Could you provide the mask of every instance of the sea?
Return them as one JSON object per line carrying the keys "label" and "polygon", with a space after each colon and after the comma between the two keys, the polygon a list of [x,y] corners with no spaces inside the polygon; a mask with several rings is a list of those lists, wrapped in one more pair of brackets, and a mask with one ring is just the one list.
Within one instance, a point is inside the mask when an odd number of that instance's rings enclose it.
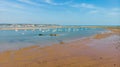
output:
{"label": "sea", "polygon": [[[11,50],[18,49],[22,48],[36,45],[39,46],[43,47],[45,46],[49,46],[55,44],[59,44],[61,42],[68,42],[73,41],[73,40],[87,37],[97,34],[106,32],[109,31],[102,28],[55,28],[53,29],[42,29],[26,30],[0,30],[0,52],[2,51]],[[56,34],[56,36],[51,36],[51,34]]]}

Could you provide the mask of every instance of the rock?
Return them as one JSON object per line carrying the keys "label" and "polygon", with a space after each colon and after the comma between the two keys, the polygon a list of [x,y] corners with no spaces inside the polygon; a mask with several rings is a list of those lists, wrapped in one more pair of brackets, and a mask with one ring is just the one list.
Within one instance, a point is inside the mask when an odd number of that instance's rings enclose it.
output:
{"label": "rock", "polygon": [[43,34],[39,34],[39,36],[43,36]]}
{"label": "rock", "polygon": [[58,36],[58,34],[50,34],[50,36]]}
{"label": "rock", "polygon": [[40,36],[58,36],[58,34],[37,34]]}

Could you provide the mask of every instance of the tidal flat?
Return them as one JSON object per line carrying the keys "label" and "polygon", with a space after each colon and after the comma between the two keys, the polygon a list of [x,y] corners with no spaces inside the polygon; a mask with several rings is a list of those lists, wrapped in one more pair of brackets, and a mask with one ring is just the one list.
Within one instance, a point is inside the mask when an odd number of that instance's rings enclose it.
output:
{"label": "tidal flat", "polygon": [[[12,29],[12,32],[7,30],[1,30],[0,43],[0,67],[120,67],[120,26],[97,26],[99,27],[81,28],[69,28],[71,29],[65,28],[61,29],[61,28],[47,30],[47,33],[46,30],[30,30],[24,31],[26,30],[13,31]],[[48,35],[52,33],[53,35],[58,34],[58,36],[50,36]],[[39,34],[43,34],[45,36],[39,36]],[[10,32],[6,34],[5,35],[6,32]]]}

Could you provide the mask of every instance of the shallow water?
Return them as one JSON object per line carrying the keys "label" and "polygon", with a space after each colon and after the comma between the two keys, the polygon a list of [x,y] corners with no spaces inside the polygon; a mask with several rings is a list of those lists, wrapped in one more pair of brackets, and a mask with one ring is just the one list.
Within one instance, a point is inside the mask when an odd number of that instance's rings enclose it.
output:
{"label": "shallow water", "polygon": [[[34,45],[38,45],[43,46],[55,44],[60,42],[61,41],[67,42],[75,39],[86,37],[96,34],[101,33],[106,31],[108,31],[103,29],[97,28],[96,29],[90,28],[60,28],[62,29],[58,28],[56,29],[48,29],[40,30],[42,29],[30,30],[17,30],[19,31],[11,30],[0,30],[0,51],[15,49],[19,49],[20,48],[29,46]],[[58,36],[49,36],[49,34],[58,34]],[[39,34],[44,34],[43,36],[39,36]]]}

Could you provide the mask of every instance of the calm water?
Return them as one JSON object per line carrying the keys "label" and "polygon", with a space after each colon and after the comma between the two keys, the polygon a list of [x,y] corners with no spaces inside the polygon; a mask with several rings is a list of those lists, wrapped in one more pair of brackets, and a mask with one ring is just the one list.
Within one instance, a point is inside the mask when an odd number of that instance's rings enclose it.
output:
{"label": "calm water", "polygon": [[[61,41],[67,42],[72,40],[84,37],[86,37],[99,33],[107,31],[103,29],[99,29],[83,28],[76,28],[78,29],[72,28],[63,28],[61,29],[47,29],[43,30],[39,29],[33,30],[17,30],[19,31],[11,30],[1,30],[0,33],[0,51],[15,49],[19,49],[20,48],[29,46],[34,45],[38,45],[43,46],[59,43]],[[58,34],[58,36],[49,36],[49,34]],[[44,36],[39,36],[39,34],[44,34]]]}

